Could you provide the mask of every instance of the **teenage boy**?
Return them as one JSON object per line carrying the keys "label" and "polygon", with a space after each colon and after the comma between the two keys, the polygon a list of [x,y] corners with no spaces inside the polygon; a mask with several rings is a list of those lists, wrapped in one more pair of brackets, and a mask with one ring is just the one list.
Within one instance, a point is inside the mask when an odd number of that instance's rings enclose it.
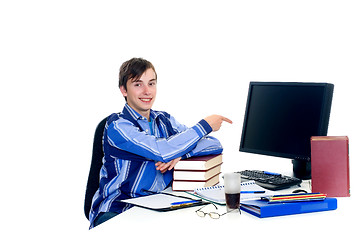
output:
{"label": "teenage boy", "polygon": [[154,66],[147,60],[140,58],[134,58],[122,63],[119,74],[119,88],[126,101],[123,111],[119,113],[114,113],[108,117],[103,136],[103,148],[104,152],[103,165],[100,172],[100,182],[98,191],[94,194],[90,216],[91,228],[130,208],[130,205],[118,201],[125,199],[147,195],[146,190],[157,192],[161,191],[170,185],[173,179],[172,170],[180,159],[203,155],[218,154],[223,150],[219,141],[215,138],[207,135],[213,131],[219,130],[223,121],[232,123],[232,121],[220,115],[213,115],[206,117],[190,128],[177,122],[172,116],[165,112],[151,110],[156,97],[157,89],[157,76]]}

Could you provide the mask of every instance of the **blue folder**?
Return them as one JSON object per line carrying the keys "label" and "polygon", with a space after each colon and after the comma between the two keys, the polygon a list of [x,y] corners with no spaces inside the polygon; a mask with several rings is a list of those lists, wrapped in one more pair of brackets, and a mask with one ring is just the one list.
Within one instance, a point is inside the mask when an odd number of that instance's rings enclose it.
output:
{"label": "blue folder", "polygon": [[261,218],[280,216],[286,215],[306,213],[324,211],[333,210],[337,209],[337,198],[326,198],[325,200],[319,201],[291,202],[293,203],[270,203],[267,201],[261,200],[257,200],[241,201],[240,208],[242,210]]}

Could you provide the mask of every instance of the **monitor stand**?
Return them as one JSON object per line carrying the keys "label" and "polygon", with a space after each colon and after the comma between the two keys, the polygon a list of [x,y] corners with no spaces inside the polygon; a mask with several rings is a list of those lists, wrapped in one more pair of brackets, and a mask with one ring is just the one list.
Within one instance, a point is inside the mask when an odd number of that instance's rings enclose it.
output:
{"label": "monitor stand", "polygon": [[300,179],[305,180],[311,179],[311,161],[294,159],[293,161],[292,159],[293,166],[293,170],[294,176]]}

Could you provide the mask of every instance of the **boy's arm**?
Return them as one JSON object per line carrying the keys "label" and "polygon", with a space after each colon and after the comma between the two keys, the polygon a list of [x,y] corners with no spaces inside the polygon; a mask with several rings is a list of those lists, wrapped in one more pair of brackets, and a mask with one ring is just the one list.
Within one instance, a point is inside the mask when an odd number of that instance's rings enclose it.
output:
{"label": "boy's arm", "polygon": [[[210,155],[215,154],[220,154],[223,150],[221,143],[215,138],[211,136],[207,135],[206,135],[198,141],[194,149],[193,149],[181,157],[183,158],[183,159],[192,157],[193,156]],[[175,129],[180,132],[189,129],[184,125],[177,122],[171,115],[170,119],[171,123],[174,128]],[[219,126],[215,126],[214,128],[217,128],[217,131],[220,127],[220,123]],[[214,115],[217,116],[219,115]],[[220,120],[220,115],[219,118]]]}
{"label": "boy's arm", "polygon": [[184,155],[194,149],[200,139],[201,139],[212,131],[211,126],[204,120],[202,120],[191,128],[188,128],[168,138],[157,138],[140,130],[130,122],[124,119],[120,119],[113,122],[108,126],[106,135],[104,140],[107,140],[111,146],[136,154],[157,162],[169,162]]}
{"label": "boy's arm", "polygon": [[218,154],[222,153],[223,149],[220,143],[216,138],[208,136],[205,136],[205,137],[201,139],[193,150],[187,153],[181,157],[174,159],[169,162],[165,163],[161,162],[158,162],[155,164],[157,168],[155,168],[163,173],[167,171],[168,170],[172,170],[177,163],[182,159],[190,158],[191,157],[196,156],[207,155]]}

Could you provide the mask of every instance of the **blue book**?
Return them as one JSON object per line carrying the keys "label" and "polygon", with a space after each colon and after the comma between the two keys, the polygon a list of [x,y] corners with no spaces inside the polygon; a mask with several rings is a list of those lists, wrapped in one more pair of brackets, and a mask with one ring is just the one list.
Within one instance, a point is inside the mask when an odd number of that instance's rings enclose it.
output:
{"label": "blue book", "polygon": [[321,201],[306,201],[302,202],[282,203],[270,203],[267,201],[261,200],[257,200],[241,201],[240,208],[242,210],[261,218],[279,216],[306,213],[324,211],[333,210],[337,209],[337,198],[327,198]]}

